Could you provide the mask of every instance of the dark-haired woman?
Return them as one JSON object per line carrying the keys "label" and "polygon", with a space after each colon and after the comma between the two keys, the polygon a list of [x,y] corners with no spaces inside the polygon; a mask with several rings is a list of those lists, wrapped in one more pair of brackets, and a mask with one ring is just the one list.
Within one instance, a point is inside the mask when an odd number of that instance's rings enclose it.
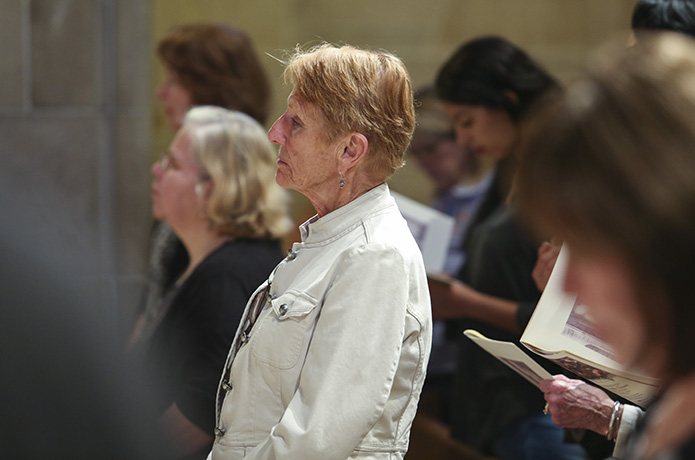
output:
{"label": "dark-haired woman", "polygon": [[[435,316],[459,319],[456,335],[466,328],[473,328],[494,339],[517,342],[541,295],[531,276],[537,257],[538,244],[530,240],[517,223],[513,205],[507,205],[516,166],[515,150],[520,134],[520,123],[537,100],[556,91],[558,86],[552,77],[519,48],[501,37],[482,37],[466,43],[444,64],[436,79],[437,92],[455,126],[457,141],[479,155],[489,157],[496,161],[496,176],[468,231],[464,246],[468,256],[459,276],[460,282],[432,285]],[[452,435],[483,453],[507,460],[585,459],[584,450],[579,445],[563,443],[564,432],[542,410],[545,402],[540,391],[465,337],[461,336],[454,386],[454,400],[452,418]]]}

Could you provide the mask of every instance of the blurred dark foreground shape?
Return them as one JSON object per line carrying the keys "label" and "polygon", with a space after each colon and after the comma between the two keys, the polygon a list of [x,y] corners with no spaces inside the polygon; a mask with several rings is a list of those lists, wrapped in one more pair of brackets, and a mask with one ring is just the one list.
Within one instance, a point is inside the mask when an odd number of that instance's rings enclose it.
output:
{"label": "blurred dark foreground shape", "polygon": [[[147,398],[135,375],[131,375],[123,362],[114,314],[98,302],[99,281],[75,274],[70,268],[81,254],[70,254],[65,245],[46,237],[46,227],[27,224],[36,221],[30,210],[22,207],[20,199],[4,199],[6,215],[0,226],[0,307],[2,311],[0,328],[0,459],[49,459],[54,460],[163,458],[156,452],[157,437],[146,424]],[[48,227],[61,217],[58,209],[53,214],[40,216]]]}

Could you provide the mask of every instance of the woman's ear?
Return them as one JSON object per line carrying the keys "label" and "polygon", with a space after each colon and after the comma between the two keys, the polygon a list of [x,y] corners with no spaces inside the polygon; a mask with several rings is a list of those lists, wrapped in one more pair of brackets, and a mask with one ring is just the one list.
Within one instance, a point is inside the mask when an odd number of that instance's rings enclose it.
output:
{"label": "woman's ear", "polygon": [[368,140],[363,134],[354,132],[350,134],[344,147],[343,153],[339,156],[340,170],[346,172],[355,167],[365,159],[368,148]]}
{"label": "woman's ear", "polygon": [[214,188],[214,184],[211,179],[207,179],[197,182],[194,189],[199,200],[208,199],[211,195]]}

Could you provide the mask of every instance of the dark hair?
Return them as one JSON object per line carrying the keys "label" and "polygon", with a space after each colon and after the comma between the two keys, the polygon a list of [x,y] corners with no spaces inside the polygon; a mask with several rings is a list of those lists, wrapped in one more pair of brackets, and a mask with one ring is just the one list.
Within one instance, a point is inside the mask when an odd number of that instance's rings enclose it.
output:
{"label": "dark hair", "polygon": [[695,3],[691,0],[640,0],[634,7],[632,18],[632,28],[635,30],[645,29],[650,30],[663,30],[672,31],[695,37]]}
{"label": "dark hair", "polygon": [[[522,50],[504,38],[493,36],[476,38],[463,44],[443,66],[436,77],[436,88],[438,97],[450,103],[483,106],[493,109],[501,109],[507,111],[514,120],[519,120],[530,106],[542,95],[551,89],[557,88],[558,84],[548,73]],[[509,92],[513,93],[517,98],[509,98]]]}
{"label": "dark hair", "polygon": [[191,95],[193,105],[213,105],[246,113],[264,125],[270,112],[271,91],[268,79],[255,52],[250,37],[241,29],[225,24],[213,24],[201,23],[178,26],[174,28],[158,42],[157,52],[162,61],[176,76],[184,87]]}

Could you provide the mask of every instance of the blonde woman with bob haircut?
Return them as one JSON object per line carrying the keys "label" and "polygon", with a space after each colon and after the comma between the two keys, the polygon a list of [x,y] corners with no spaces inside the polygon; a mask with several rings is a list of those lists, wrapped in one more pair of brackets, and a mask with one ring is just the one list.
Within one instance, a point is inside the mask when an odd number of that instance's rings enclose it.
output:
{"label": "blonde woman with bob haircut", "polygon": [[144,315],[139,319],[134,338],[134,348],[143,354],[144,368],[157,374],[157,414],[170,443],[173,458],[204,458],[210,449],[215,421],[215,391],[227,352],[242,314],[246,300],[282,257],[279,240],[289,229],[290,223],[285,211],[286,193],[274,181],[275,154],[263,128],[248,115],[216,107],[197,107],[189,111],[168,152],[151,168],[154,178],[152,193],[154,217],[167,223],[185,245],[191,261],[154,317]]}
{"label": "blonde woman with bob haircut", "polygon": [[[518,183],[522,209],[544,234],[551,234],[564,241],[570,251],[564,289],[577,294],[596,324],[600,336],[609,342],[619,360],[627,367],[638,369],[663,381],[656,401],[649,406],[621,458],[682,460],[695,458],[695,289],[695,122],[695,45],[690,38],[670,33],[648,36],[645,32],[634,46],[627,49],[621,46],[604,50],[582,79],[573,84],[561,98],[548,107],[530,131],[524,145]],[[615,402],[606,433],[610,439],[618,436],[622,407]]]}
{"label": "blonde woman with bob haircut", "polygon": [[407,449],[410,430],[423,382],[430,350],[431,330],[430,301],[422,256],[384,181],[400,167],[414,127],[414,111],[411,85],[404,64],[391,54],[325,44],[308,51],[297,50],[286,65],[285,78],[293,87],[286,110],[269,131],[270,140],[279,145],[276,180],[283,187],[294,189],[307,196],[318,213],[300,226],[301,239],[250,299],[230,352],[219,389],[216,438],[210,458],[214,460],[251,459],[402,459]]}

